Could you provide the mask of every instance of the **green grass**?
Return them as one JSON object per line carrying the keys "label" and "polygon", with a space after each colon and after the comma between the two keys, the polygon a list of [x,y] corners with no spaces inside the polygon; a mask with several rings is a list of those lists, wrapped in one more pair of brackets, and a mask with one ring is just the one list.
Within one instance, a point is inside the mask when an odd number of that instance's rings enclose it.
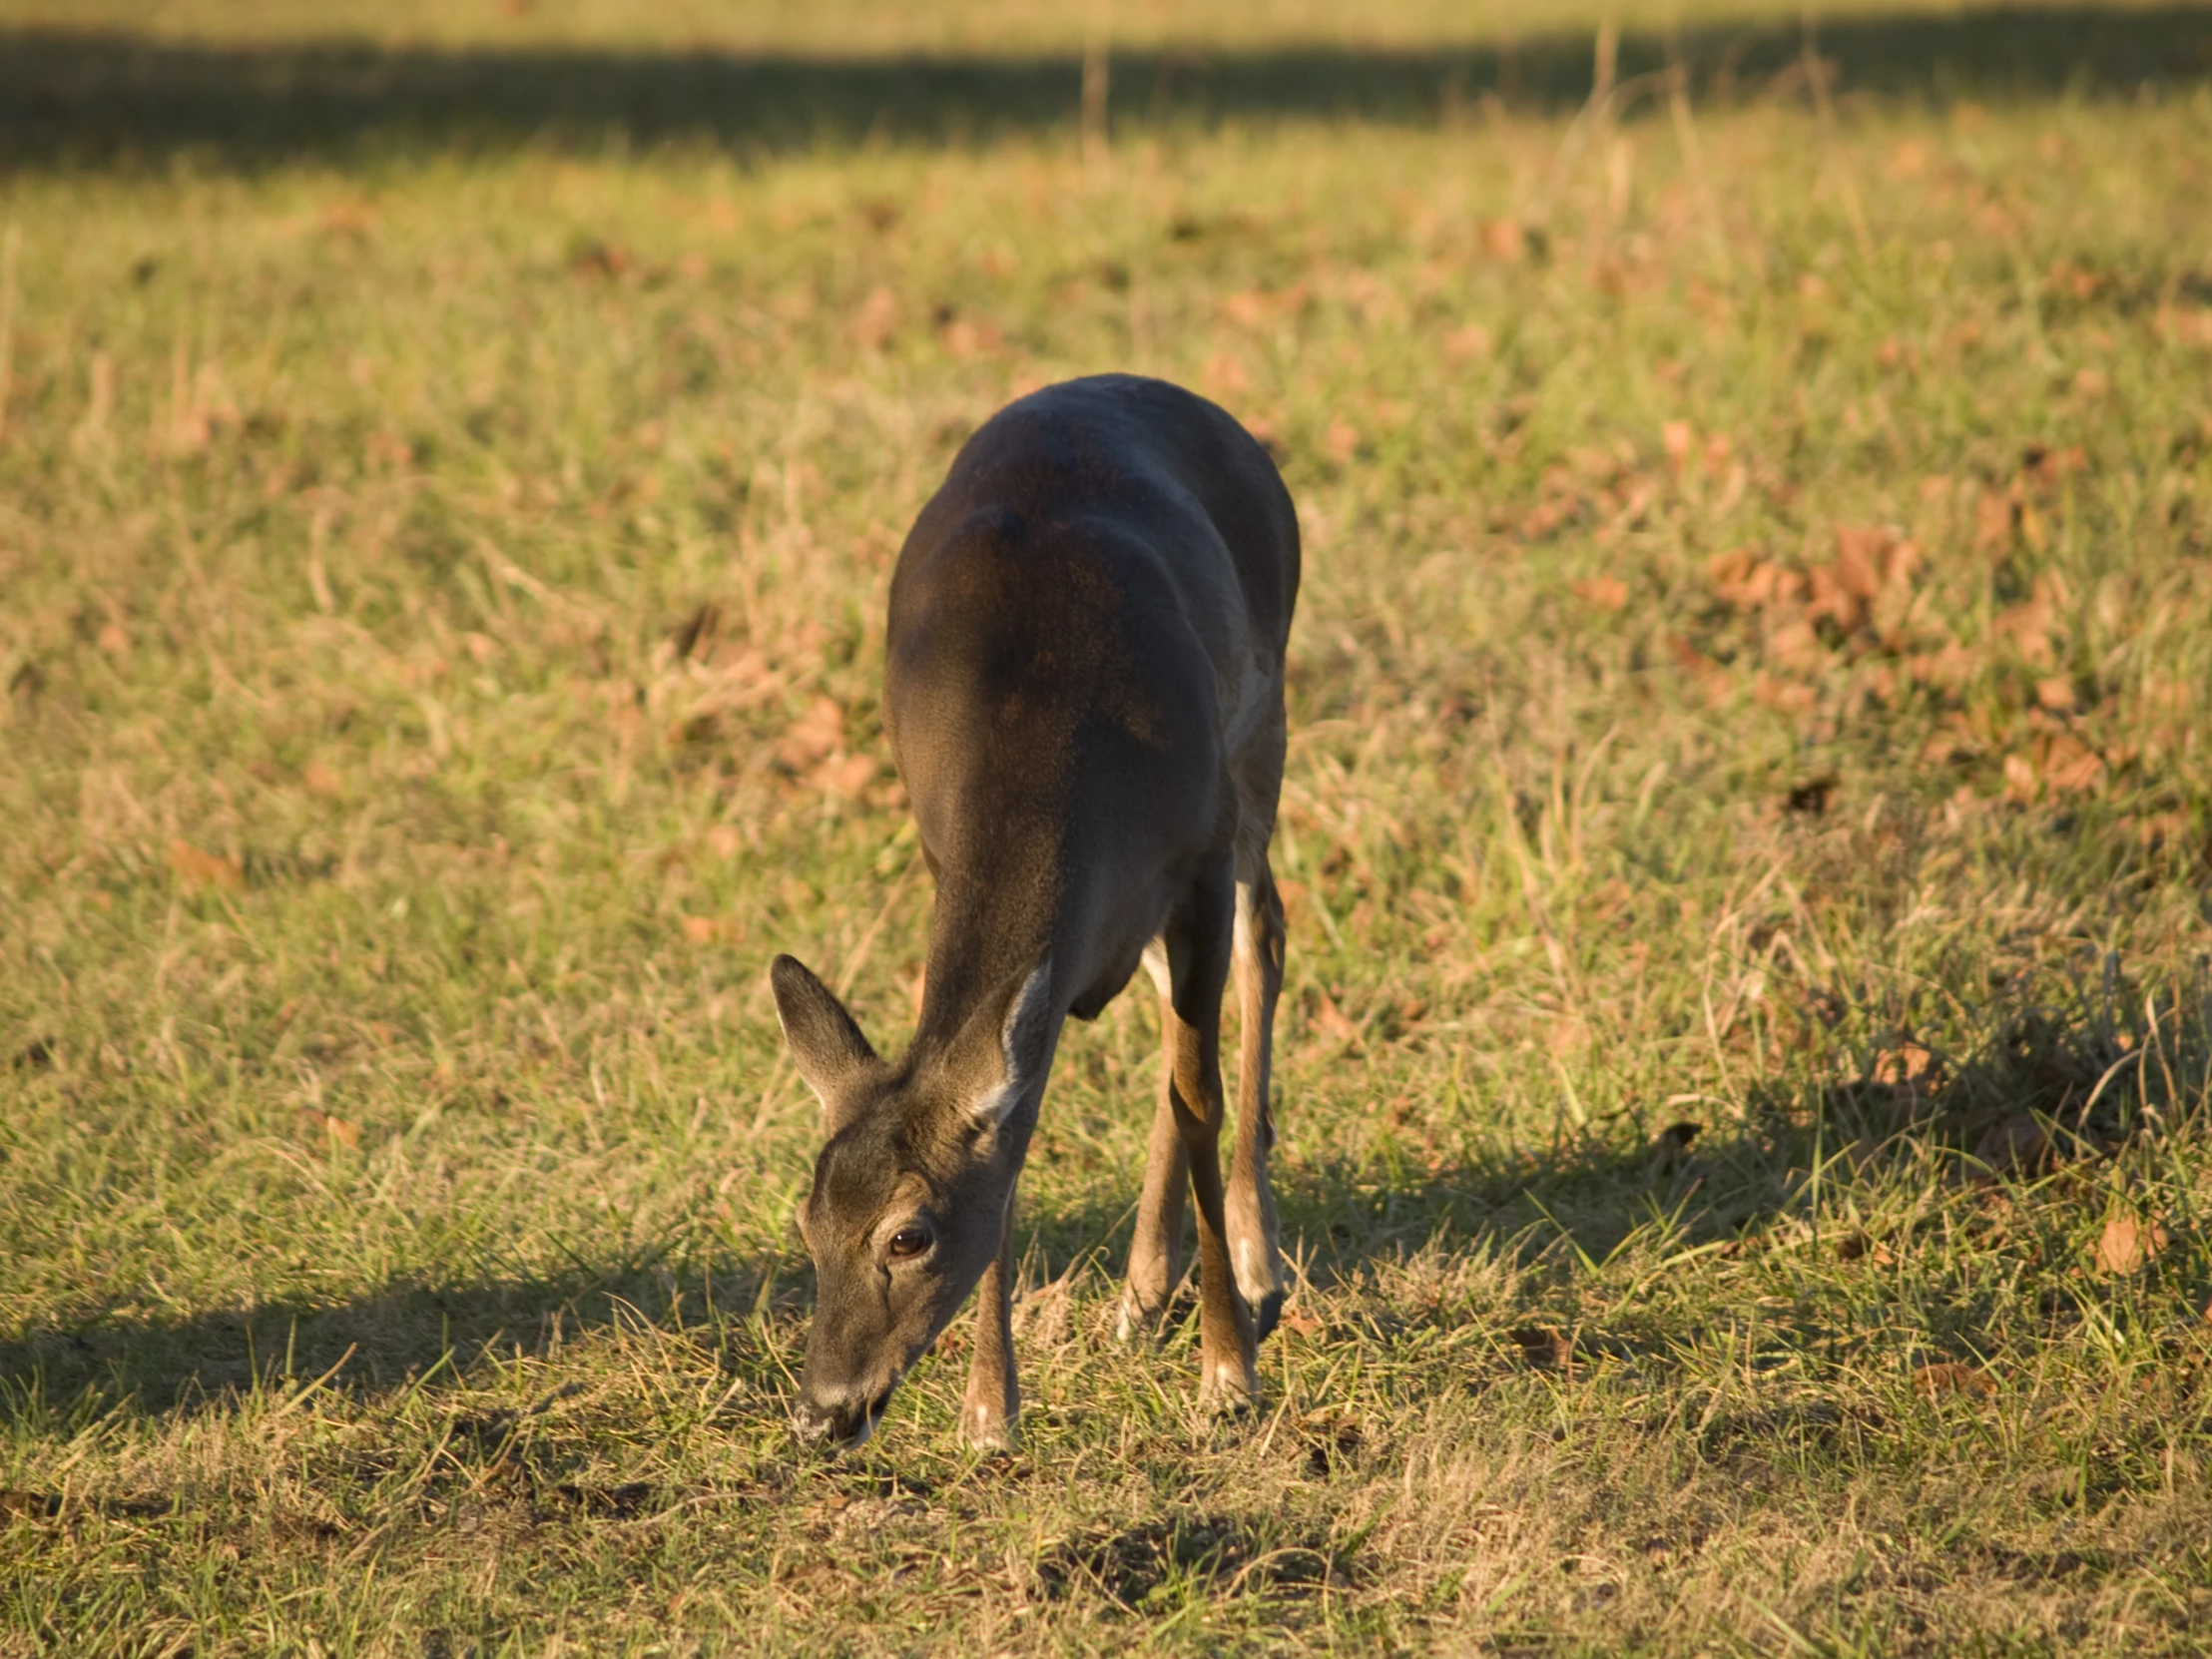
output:
{"label": "green grass", "polygon": [[[1085,157],[1074,115],[934,143],[925,130],[785,144],[446,132],[402,98],[332,132],[279,98],[249,145],[110,146],[114,108],[64,104],[0,118],[0,1653],[458,1652],[2183,1652],[2212,1643],[2212,101],[2180,13],[2171,68],[2118,98],[2042,62],[2034,86],[1807,97],[1803,77],[1594,114],[1470,95],[1433,118],[1119,110],[1110,154]],[[790,948],[844,986],[879,1042],[909,1026],[928,892],[877,721],[882,600],[898,538],[965,432],[1021,387],[1110,365],[1163,373],[1215,394],[1278,446],[1308,533],[1279,864],[1291,901],[1279,1191],[1300,1278],[1253,1420],[1201,1416],[1189,1321],[1156,1353],[1109,1339],[1157,1062],[1153,1013],[1133,996],[1066,1038],[1022,1193],[1024,1453],[976,1461],[953,1442],[965,1334],[917,1371],[863,1458],[804,1453],[784,1426],[811,1291],[791,1219],[820,1131],[778,1042],[764,965]]]}

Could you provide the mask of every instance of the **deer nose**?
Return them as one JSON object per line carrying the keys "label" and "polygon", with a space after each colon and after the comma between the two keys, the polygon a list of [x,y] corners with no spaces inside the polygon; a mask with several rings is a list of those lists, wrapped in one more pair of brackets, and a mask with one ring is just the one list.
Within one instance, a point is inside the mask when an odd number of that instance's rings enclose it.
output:
{"label": "deer nose", "polygon": [[887,1404],[890,1390],[887,1386],[872,1398],[846,1396],[830,1400],[801,1399],[795,1408],[793,1419],[795,1431],[804,1439],[811,1441],[826,1439],[841,1449],[855,1449],[868,1439]]}

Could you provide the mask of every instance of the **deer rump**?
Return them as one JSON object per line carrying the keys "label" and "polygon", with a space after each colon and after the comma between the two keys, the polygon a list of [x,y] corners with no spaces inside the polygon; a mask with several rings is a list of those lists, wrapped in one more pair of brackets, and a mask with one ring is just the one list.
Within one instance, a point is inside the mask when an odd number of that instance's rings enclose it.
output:
{"label": "deer rump", "polygon": [[[915,1039],[896,1062],[881,1061],[837,998],[798,961],[780,956],[772,973],[780,1019],[799,1070],[823,1100],[830,1136],[798,1220],[817,1268],[817,1304],[795,1417],[803,1432],[856,1445],[871,1433],[896,1382],[982,1283],[962,1434],[979,1445],[1011,1445],[1018,1405],[1010,1339],[1011,1203],[1063,1020],[1094,1017],[1144,962],[1161,991],[1166,1055],[1124,1301],[1125,1329],[1156,1324],[1176,1284],[1185,1181],[1199,1208],[1203,1389],[1248,1401],[1259,1391],[1253,1352],[1282,1302],[1283,1278],[1267,1178],[1269,1041],[1282,964],[1282,919],[1267,861],[1284,757],[1283,662],[1300,569],[1295,508],[1265,450],[1219,407],[1163,382],[1117,374],[1066,382],[1015,401],[969,439],[907,537],[892,581],[886,642],[885,720],[937,889]],[[1243,1010],[1236,1165],[1225,1187],[1217,1149],[1224,1108],[1219,1057],[1220,1001],[1233,958]]]}

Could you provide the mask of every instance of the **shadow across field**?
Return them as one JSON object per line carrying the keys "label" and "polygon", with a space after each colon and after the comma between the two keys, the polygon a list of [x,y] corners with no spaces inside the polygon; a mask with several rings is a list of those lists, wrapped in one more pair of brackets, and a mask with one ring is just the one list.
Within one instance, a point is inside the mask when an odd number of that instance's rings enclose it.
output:
{"label": "shadow across field", "polygon": [[[2090,1169],[2147,1129],[2171,1134],[2212,1090],[2212,987],[2192,982],[2163,1028],[2147,1027],[2127,1013],[2137,997],[2108,972],[2106,984],[2080,986],[2072,1008],[2025,1001],[1992,1012],[1988,1037],[1970,1054],[1951,1056],[1895,1033],[1875,1048],[1861,1074],[1814,1090],[1778,1079],[1752,1087],[1741,1120],[1705,1126],[1681,1121],[1565,1134],[1543,1150],[1499,1147],[1489,1156],[1425,1169],[1383,1137],[1357,1169],[1312,1164],[1277,1182],[1284,1232],[1316,1284],[1328,1285],[1428,1247],[1497,1249],[1528,1263],[1563,1244],[1584,1259],[1603,1260],[1636,1228],[1665,1216],[1675,1243],[1696,1246],[1753,1235],[1785,1213],[1805,1213],[1815,1168],[1833,1183],[1911,1164],[1911,1180],[1955,1186],[2038,1180],[2065,1166]],[[161,1320],[110,1313],[0,1341],[0,1384],[55,1410],[87,1395],[143,1413],[188,1409],[283,1377],[308,1380],[343,1362],[347,1383],[372,1392],[487,1354],[546,1357],[565,1342],[620,1325],[691,1334],[724,1364],[774,1378],[796,1356],[767,1350],[801,1342],[812,1276],[803,1256],[740,1259],[708,1242],[674,1237],[615,1260],[577,1262],[565,1273],[444,1282],[398,1281],[338,1303],[282,1302]],[[1128,1248],[1135,1191],[1118,1188],[1021,1216],[1028,1273],[1047,1278],[1085,1260],[1118,1279]],[[709,1308],[724,1314],[720,1340],[710,1335]],[[768,1313],[775,1335],[744,1317]]]}
{"label": "shadow across field", "polygon": [[586,1335],[623,1323],[675,1330],[669,1287],[678,1288],[684,1328],[701,1325],[707,1287],[742,1315],[755,1307],[767,1271],[759,1264],[725,1259],[693,1266],[680,1280],[635,1259],[577,1266],[559,1275],[442,1282],[403,1279],[340,1301],[275,1300],[252,1309],[218,1308],[176,1319],[103,1313],[65,1327],[34,1329],[0,1342],[0,1384],[48,1409],[66,1409],[89,1393],[105,1404],[149,1415],[199,1407],[254,1388],[307,1382],[341,1365],[342,1385],[372,1393],[488,1357],[545,1356]]}
{"label": "shadow across field", "polygon": [[[474,152],[532,143],[585,152],[673,143],[760,152],[876,141],[954,145],[1075,125],[1084,71],[1079,55],[841,56],[724,50],[501,49],[439,50],[346,43],[253,45],[170,43],[125,34],[28,29],[0,33],[0,168],[152,166],[184,153],[232,167],[428,150]],[[1929,100],[2121,94],[2198,84],[2212,76],[2212,8],[1997,7],[1936,17],[1841,16],[1820,21],[1814,55],[1796,25],[1712,26],[1681,35],[1624,34],[1617,53],[1624,102],[1648,93],[1672,55],[1688,67],[1701,100],[1804,94],[1811,61],[1835,91]],[[1112,58],[1110,111],[1118,129],[1300,118],[1433,125],[1495,94],[1517,109],[1563,110],[1583,103],[1592,87],[1592,41],[1586,33],[1547,33],[1508,43],[1490,40],[1402,49],[1315,46],[1131,51]]]}

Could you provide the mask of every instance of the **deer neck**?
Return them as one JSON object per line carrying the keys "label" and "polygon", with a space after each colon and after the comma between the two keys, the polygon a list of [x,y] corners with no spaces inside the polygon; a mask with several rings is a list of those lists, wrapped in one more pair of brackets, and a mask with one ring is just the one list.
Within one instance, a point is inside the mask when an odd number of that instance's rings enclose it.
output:
{"label": "deer neck", "polygon": [[1028,973],[1052,953],[1058,918],[1050,896],[1059,884],[1032,872],[1023,876],[1001,871],[979,876],[945,871],[940,874],[925,966],[923,996],[913,1044],[915,1053],[946,1052],[967,1033],[978,1006],[1012,979]]}

